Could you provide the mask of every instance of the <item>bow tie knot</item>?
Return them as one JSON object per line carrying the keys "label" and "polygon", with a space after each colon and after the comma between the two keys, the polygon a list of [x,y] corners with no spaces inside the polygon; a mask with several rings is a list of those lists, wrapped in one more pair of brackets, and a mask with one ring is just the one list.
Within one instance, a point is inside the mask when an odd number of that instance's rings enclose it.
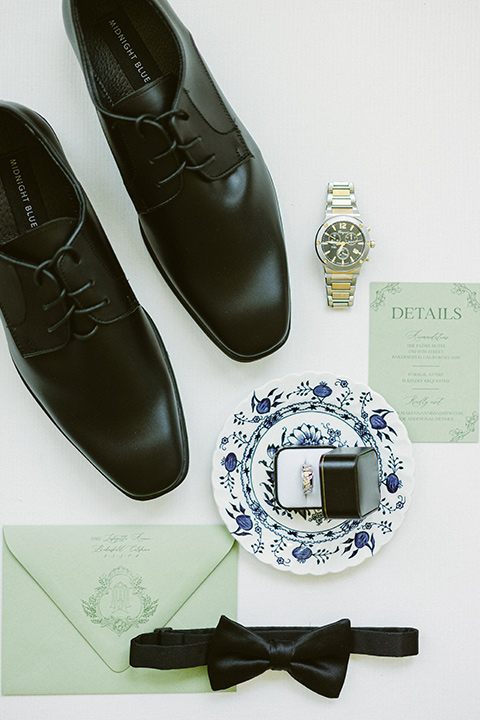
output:
{"label": "bow tie knot", "polygon": [[271,640],[269,645],[270,669],[275,670],[286,670],[290,666],[294,651],[294,643],[291,641],[287,642],[283,642],[275,640]]}

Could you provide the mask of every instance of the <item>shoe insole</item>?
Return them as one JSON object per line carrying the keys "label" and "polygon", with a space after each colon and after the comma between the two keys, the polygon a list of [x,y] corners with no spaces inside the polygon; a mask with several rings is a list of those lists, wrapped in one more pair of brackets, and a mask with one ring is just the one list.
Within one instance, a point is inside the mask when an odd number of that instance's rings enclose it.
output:
{"label": "shoe insole", "polygon": [[10,127],[7,123],[5,137],[0,138],[0,244],[7,242],[13,238],[57,218],[78,217],[79,201],[69,181],[63,172],[43,147],[31,134],[27,128],[12,122]]}
{"label": "shoe insole", "polygon": [[98,21],[98,29],[116,61],[135,91],[153,80],[158,78],[160,74],[159,69],[147,47],[122,8],[117,8],[112,12],[107,14]]}
{"label": "shoe insole", "polygon": [[179,50],[169,29],[155,10],[146,3],[130,2],[99,0],[94,7],[86,3],[85,12],[85,20],[82,24],[98,90],[108,109],[132,93],[166,74],[178,75],[180,63]]}
{"label": "shoe insole", "polygon": [[4,242],[13,236],[22,234],[48,221],[49,219],[41,191],[30,161],[28,151],[24,149],[18,149],[0,157],[0,179],[3,192],[0,193],[0,213],[2,221],[2,233],[7,229],[9,237],[0,238]]}

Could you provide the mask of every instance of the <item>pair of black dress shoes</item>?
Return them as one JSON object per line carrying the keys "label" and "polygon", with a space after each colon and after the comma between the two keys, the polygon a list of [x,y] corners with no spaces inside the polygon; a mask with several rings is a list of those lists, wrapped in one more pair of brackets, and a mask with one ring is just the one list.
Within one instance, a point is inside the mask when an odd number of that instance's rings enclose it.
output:
{"label": "pair of black dress shoes", "polygon": [[[153,259],[171,289],[207,335],[229,356],[240,361],[256,360],[278,349],[287,339],[290,321],[288,273],[281,223],[273,184],[257,147],[234,115],[199,54],[191,36],[165,0],[63,0],[66,29],[81,64],[93,102],[128,191],[138,211],[141,231]],[[31,393],[62,432],[123,493],[137,499],[151,499],[178,487],[188,471],[188,449],[184,418],[172,369],[157,329],[135,297],[90,204],[67,161],[57,138],[45,119],[23,106],[5,102],[0,103],[0,303],[9,347],[15,366]]]}

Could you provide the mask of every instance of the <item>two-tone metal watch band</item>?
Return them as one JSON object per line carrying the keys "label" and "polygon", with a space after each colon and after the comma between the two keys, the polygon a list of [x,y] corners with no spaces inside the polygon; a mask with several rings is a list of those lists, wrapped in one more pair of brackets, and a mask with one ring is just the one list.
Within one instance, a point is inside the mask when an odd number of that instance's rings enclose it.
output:
{"label": "two-tone metal watch band", "polygon": [[[347,272],[335,271],[324,265],[328,306],[339,309],[353,305],[356,282],[359,274],[360,268]],[[343,182],[332,182],[328,184],[326,215],[326,220],[336,215],[351,215],[359,218],[353,183]]]}
{"label": "two-tone metal watch band", "polygon": [[337,215],[352,215],[359,217],[353,183],[341,182],[332,182],[328,184],[326,215],[326,220],[332,216]]}
{"label": "two-tone metal watch band", "polygon": [[348,272],[338,272],[325,268],[325,276],[327,297],[328,305],[333,308],[338,309],[349,307],[353,305],[354,296],[357,278],[359,274],[359,270]]}

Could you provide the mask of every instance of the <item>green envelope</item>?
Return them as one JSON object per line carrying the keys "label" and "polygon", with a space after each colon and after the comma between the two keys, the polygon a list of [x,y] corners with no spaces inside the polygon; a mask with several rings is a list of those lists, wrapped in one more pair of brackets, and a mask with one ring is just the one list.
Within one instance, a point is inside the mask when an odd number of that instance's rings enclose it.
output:
{"label": "green envelope", "polygon": [[215,626],[221,614],[236,618],[237,574],[237,553],[235,541],[223,526],[4,526],[3,532],[2,691],[4,695],[200,692],[211,691],[205,667],[162,671],[129,667],[129,647],[131,638],[159,627],[191,628]]}

